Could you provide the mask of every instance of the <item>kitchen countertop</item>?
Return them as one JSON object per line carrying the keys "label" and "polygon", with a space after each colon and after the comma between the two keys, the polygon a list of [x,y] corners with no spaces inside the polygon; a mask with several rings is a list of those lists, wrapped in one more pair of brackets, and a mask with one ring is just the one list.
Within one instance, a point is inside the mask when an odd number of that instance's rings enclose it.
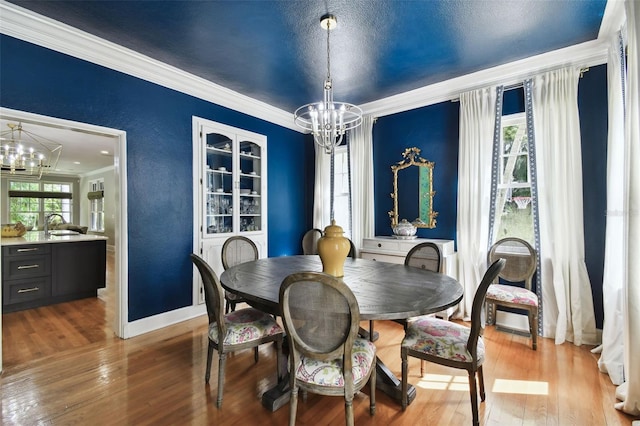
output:
{"label": "kitchen countertop", "polygon": [[[69,234],[69,231],[61,231],[51,230],[52,234],[46,237],[45,236],[43,231],[30,231],[21,237],[2,237],[0,240],[0,244],[3,246],[17,245],[34,244],[61,243],[65,243],[87,241],[108,240],[108,237],[100,235],[86,234],[82,234],[78,233],[74,234]],[[56,232],[60,233],[64,232],[66,235],[55,235]]]}

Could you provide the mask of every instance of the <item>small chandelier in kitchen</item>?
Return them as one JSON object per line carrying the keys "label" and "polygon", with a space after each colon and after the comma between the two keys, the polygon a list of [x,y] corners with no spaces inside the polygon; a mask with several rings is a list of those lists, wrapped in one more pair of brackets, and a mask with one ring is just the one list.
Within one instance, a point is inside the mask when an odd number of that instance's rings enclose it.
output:
{"label": "small chandelier in kitchen", "polygon": [[24,129],[22,123],[6,123],[10,130],[0,131],[0,156],[2,175],[6,175],[33,176],[39,179],[44,174],[56,166],[62,150],[61,144],[38,135]]}
{"label": "small chandelier in kitchen", "polygon": [[362,110],[355,105],[343,102],[333,102],[332,81],[330,71],[330,47],[329,38],[330,30],[337,26],[337,19],[334,15],[326,14],[321,17],[320,21],[321,27],[327,30],[327,76],[324,83],[324,100],[320,102],[307,104],[297,109],[294,114],[294,120],[297,125],[313,134],[315,142],[329,153],[333,151],[334,147],[340,145],[346,131],[360,126],[362,122]]}

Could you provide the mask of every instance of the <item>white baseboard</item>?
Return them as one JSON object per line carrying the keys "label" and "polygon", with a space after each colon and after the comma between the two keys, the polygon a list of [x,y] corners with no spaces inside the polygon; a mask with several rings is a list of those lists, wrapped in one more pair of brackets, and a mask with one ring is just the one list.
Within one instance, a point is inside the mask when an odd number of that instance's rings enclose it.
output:
{"label": "white baseboard", "polygon": [[206,307],[203,303],[202,305],[192,306],[178,309],[138,320],[125,324],[123,338],[127,339],[133,337],[153,331],[188,320],[201,316],[206,314]]}
{"label": "white baseboard", "polygon": [[499,311],[499,309],[496,313],[496,326],[502,327],[524,333],[529,333],[529,328],[528,319],[527,315],[523,315],[509,312]]}

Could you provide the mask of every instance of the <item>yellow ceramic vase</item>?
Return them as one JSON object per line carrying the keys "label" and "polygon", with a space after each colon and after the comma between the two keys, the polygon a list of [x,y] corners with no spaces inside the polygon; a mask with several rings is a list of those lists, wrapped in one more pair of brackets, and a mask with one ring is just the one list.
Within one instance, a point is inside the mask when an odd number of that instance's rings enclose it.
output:
{"label": "yellow ceramic vase", "polygon": [[331,225],[327,226],[324,231],[324,236],[319,239],[317,244],[318,252],[323,265],[323,272],[338,277],[344,277],[344,262],[350,250],[350,244],[347,238],[343,236],[344,232],[340,226],[336,225],[335,220],[332,220]]}

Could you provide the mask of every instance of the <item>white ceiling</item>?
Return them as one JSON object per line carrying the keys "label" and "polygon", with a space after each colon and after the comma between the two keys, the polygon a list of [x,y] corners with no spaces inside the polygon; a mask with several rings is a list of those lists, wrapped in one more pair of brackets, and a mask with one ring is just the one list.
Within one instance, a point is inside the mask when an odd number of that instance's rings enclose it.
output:
{"label": "white ceiling", "polygon": [[[107,135],[89,132],[77,128],[65,127],[56,127],[23,119],[19,121],[5,115],[0,115],[0,129],[2,133],[9,130],[8,123],[21,123],[24,130],[44,139],[56,142],[63,146],[57,166],[51,170],[49,174],[68,175],[79,176],[114,165],[114,152],[118,138]],[[109,154],[101,154],[102,150]]]}

